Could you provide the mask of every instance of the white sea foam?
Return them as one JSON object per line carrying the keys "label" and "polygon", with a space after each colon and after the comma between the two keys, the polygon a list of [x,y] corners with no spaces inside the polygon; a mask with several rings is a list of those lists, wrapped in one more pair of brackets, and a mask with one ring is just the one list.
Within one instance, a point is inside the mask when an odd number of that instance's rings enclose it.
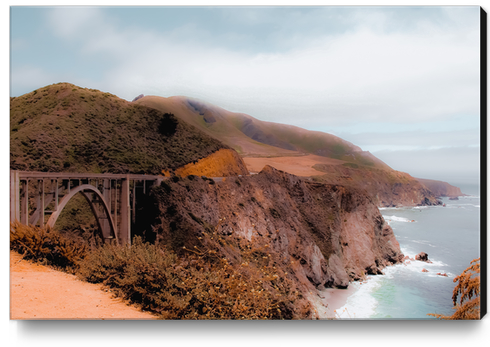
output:
{"label": "white sea foam", "polygon": [[435,248],[436,246],[429,243],[429,241],[423,240],[412,240],[412,242],[425,245]]}
{"label": "white sea foam", "polygon": [[336,311],[336,317],[343,319],[365,319],[369,318],[375,314],[377,305],[378,307],[378,301],[371,295],[375,290],[379,288],[381,276],[368,276],[367,281],[361,282],[356,282],[349,284],[357,289],[355,293],[348,298],[346,304]]}
{"label": "white sea foam", "polygon": [[474,199],[480,199],[480,196],[470,195],[466,196],[462,196],[458,197],[460,199],[458,200]]}
{"label": "white sea foam", "polygon": [[[449,265],[437,259],[432,259],[429,253],[429,260],[432,262],[430,263],[414,260],[410,260],[410,263],[407,263],[388,268],[386,269],[393,268],[395,269],[389,271],[395,271],[398,269],[402,269],[413,272],[422,272],[422,269],[426,268],[429,272],[429,274],[434,274],[434,275],[438,272],[443,273],[447,273],[445,269]],[[412,259],[415,259],[415,255],[418,254],[405,247],[401,247],[402,253]]]}
{"label": "white sea foam", "polygon": [[459,207],[470,206],[480,208],[480,205],[465,203],[464,204],[458,203],[460,204],[448,205],[446,206],[451,207]]}
{"label": "white sea foam", "polygon": [[383,218],[390,224],[390,222],[394,221],[399,222],[404,222],[409,223],[413,221],[411,220],[403,217],[393,216],[395,215],[389,216],[384,216],[383,214]]}
{"label": "white sea foam", "polygon": [[[383,269],[384,276],[368,276],[367,281],[350,283],[350,285],[355,287],[356,291],[347,300],[346,304],[342,307],[336,310],[336,317],[342,319],[367,319],[373,317],[377,312],[379,301],[372,295],[383,285],[394,278],[400,276],[404,277],[410,274],[415,274],[439,279],[442,281],[452,281],[455,275],[445,270],[448,265],[436,259],[430,259],[433,263],[428,263],[420,261],[410,261],[410,263],[402,263],[387,267]],[[416,253],[412,252],[403,246],[400,250],[411,258],[414,258]],[[438,273],[447,273],[447,277],[436,274]],[[430,272],[421,272],[425,268]]]}

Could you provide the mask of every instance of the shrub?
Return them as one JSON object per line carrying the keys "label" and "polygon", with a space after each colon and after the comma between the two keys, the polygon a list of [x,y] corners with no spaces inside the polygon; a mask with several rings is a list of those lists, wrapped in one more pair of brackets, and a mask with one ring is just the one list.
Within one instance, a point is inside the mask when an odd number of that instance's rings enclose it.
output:
{"label": "shrub", "polygon": [[[471,265],[458,276],[454,278],[453,282],[458,282],[453,291],[453,298],[452,296],[455,311],[453,315],[449,316],[445,316],[440,314],[427,314],[444,320],[473,320],[480,319],[480,257],[471,261]],[[458,301],[458,295],[459,297],[459,304]]]}
{"label": "shrub", "polygon": [[23,254],[25,259],[31,259],[37,261],[41,261],[47,264],[64,269],[75,269],[87,253],[88,248],[84,243],[69,239],[53,229],[49,228],[45,229],[37,226],[27,226],[17,222],[11,223],[10,238],[10,247],[11,249]]}
{"label": "shrub", "polygon": [[243,248],[240,259],[228,259],[223,256],[223,247],[230,245],[214,231],[201,236],[202,247],[195,247],[180,259],[173,252],[161,249],[156,245],[142,242],[140,238],[135,238],[132,247],[121,247],[106,245],[86,257],[80,266],[79,275],[82,279],[111,287],[116,294],[132,302],[140,304],[143,308],[159,314],[165,319],[286,319],[309,318],[310,306],[281,269],[276,268],[273,256],[251,246],[235,245]]}

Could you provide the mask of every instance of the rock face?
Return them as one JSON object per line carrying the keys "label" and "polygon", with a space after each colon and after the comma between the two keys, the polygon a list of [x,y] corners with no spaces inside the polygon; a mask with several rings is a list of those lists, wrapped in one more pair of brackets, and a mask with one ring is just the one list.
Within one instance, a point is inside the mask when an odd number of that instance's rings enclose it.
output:
{"label": "rock face", "polygon": [[289,275],[305,288],[348,287],[349,281],[362,279],[366,274],[379,274],[385,266],[403,261],[403,255],[391,228],[384,220],[371,198],[362,190],[335,185],[328,185],[310,182],[267,166],[257,175],[229,178],[220,182],[195,176],[169,179],[152,192],[159,215],[152,228],[156,233],[157,242],[166,244],[178,250],[184,246],[191,248],[197,244],[197,237],[206,229],[212,229],[216,226],[219,233],[225,235],[233,234],[268,247],[283,255],[284,261],[293,264],[294,273]]}
{"label": "rock face", "polygon": [[194,163],[190,163],[182,167],[175,170],[175,174],[181,176],[195,175],[199,176],[216,177],[220,177],[244,175],[248,174],[245,164],[240,156],[238,155],[236,151],[229,149],[222,149]]}
{"label": "rock face", "polygon": [[436,196],[441,197],[456,197],[464,195],[458,187],[453,186],[446,182],[433,180],[424,179],[416,178],[417,180],[433,192]]}

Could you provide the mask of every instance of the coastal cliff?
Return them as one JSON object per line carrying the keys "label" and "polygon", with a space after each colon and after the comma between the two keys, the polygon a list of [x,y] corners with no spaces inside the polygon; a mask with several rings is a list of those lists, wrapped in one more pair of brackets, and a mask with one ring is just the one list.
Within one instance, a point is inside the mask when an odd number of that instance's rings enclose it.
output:
{"label": "coastal cliff", "polygon": [[415,179],[421,183],[433,192],[436,196],[441,197],[456,197],[464,195],[458,187],[453,186],[446,182],[426,179],[417,178]]}
{"label": "coastal cliff", "polygon": [[365,190],[371,197],[376,205],[380,207],[410,206],[425,205],[439,205],[443,204],[436,198],[439,196],[426,186],[410,175],[403,172],[392,170],[386,170],[363,166],[362,167],[348,163],[343,165],[337,165],[317,164],[312,167],[325,174],[314,177],[315,181],[332,184],[340,184]]}
{"label": "coastal cliff", "polygon": [[[229,178],[219,182],[195,176],[184,178],[173,177],[152,191],[157,215],[151,229],[155,234],[156,242],[172,248],[178,252],[198,245],[198,236],[215,229],[222,236],[234,235],[268,248],[280,254],[284,263],[276,265],[292,268],[292,273],[287,274],[306,292],[327,287],[346,288],[350,281],[362,279],[367,274],[380,274],[385,266],[400,262],[403,257],[391,227],[386,223],[372,200],[364,191],[350,187],[309,182],[298,177],[267,166],[257,175]],[[226,249],[230,259],[238,259],[237,249]]]}

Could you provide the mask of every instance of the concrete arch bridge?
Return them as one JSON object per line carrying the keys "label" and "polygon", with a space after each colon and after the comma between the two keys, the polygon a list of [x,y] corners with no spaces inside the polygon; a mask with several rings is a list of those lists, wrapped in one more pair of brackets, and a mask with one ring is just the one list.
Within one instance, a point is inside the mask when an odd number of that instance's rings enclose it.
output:
{"label": "concrete arch bridge", "polygon": [[136,212],[136,199],[144,197],[152,186],[160,183],[166,178],[162,176],[127,174],[60,173],[20,171],[10,170],[10,221],[19,221],[24,224],[54,227],[57,220],[66,205],[75,195],[80,194],[84,196],[91,208],[104,241],[114,240],[120,244],[129,244],[131,240],[131,223],[135,224]]}

